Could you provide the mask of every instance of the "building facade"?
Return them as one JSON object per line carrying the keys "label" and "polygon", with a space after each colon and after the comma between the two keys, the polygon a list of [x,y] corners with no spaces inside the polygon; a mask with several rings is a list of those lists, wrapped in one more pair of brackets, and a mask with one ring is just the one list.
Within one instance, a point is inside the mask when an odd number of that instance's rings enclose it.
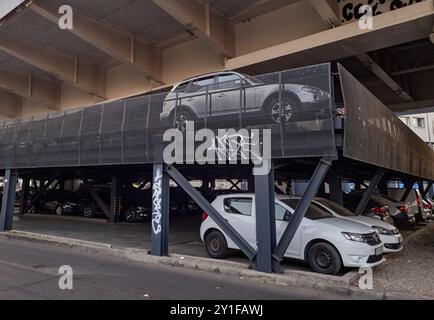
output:
{"label": "building facade", "polygon": [[414,132],[424,141],[430,146],[434,149],[434,112],[430,112],[426,113],[420,113],[402,114],[398,117]]}

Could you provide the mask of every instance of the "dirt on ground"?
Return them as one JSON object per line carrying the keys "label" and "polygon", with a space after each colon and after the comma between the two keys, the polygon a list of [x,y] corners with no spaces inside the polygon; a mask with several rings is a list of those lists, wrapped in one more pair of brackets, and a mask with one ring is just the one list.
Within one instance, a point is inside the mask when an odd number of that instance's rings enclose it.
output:
{"label": "dirt on ground", "polygon": [[391,291],[422,298],[434,299],[434,223],[430,223],[426,227],[410,236],[404,244],[404,249],[399,253],[391,254],[386,257],[387,261],[383,264],[375,268],[374,275],[374,289],[380,291],[389,292]]}

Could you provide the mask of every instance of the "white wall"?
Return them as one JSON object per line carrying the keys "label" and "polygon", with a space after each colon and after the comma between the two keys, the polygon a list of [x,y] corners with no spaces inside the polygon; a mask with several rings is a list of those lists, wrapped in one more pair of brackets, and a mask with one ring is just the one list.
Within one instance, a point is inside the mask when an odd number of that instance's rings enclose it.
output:
{"label": "white wall", "polygon": [[[417,114],[412,114],[402,115],[398,117],[403,121],[403,122],[407,124],[407,118],[410,121],[409,126],[413,132],[414,132],[424,141],[428,143],[429,142],[433,143],[434,141],[434,113],[421,113]],[[424,118],[425,120],[425,127],[422,128],[420,127],[415,126],[414,119],[416,119],[417,118]]]}

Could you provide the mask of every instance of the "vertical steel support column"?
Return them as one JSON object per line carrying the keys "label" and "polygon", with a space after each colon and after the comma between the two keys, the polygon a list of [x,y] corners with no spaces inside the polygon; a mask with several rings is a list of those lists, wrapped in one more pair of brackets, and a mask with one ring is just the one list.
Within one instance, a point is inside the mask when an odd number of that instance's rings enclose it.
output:
{"label": "vertical steel support column", "polygon": [[375,190],[377,186],[382,178],[384,174],[384,171],[377,171],[373,178],[372,178],[371,182],[368,187],[364,193],[362,198],[355,211],[355,214],[358,215],[362,214],[367,205]]}
{"label": "vertical steel support column", "polygon": [[9,169],[6,169],[5,172],[4,182],[4,186],[1,210],[0,217],[0,232],[12,230],[13,218],[15,204],[16,190],[18,175],[17,171]]}
{"label": "vertical steel support column", "polygon": [[385,179],[381,179],[378,185],[378,187],[380,194],[387,196],[389,195],[388,192],[388,181]]}
{"label": "vertical steel support column", "polygon": [[168,175],[165,171],[165,165],[161,164],[153,164],[152,203],[152,217],[151,230],[152,234],[151,239],[151,253],[155,256],[167,256],[169,253],[168,242],[169,244],[169,234],[170,194],[169,179]]}
{"label": "vertical steel support column", "polygon": [[337,172],[330,172],[330,173],[328,181],[330,189],[330,200],[341,205],[343,205],[343,198],[342,183],[341,176],[339,171],[335,171]]}
{"label": "vertical steel support column", "polygon": [[115,223],[120,221],[120,208],[121,202],[120,193],[121,189],[120,178],[115,176],[116,177],[112,177],[111,182],[111,194],[110,213],[109,222],[111,223]]}
{"label": "vertical steel support column", "polygon": [[249,177],[247,181],[247,191],[251,193],[253,193],[255,189],[254,188],[254,180],[256,180],[252,177]]}
{"label": "vertical steel support column", "polygon": [[30,179],[28,177],[24,177],[26,178],[23,178],[22,190],[20,200],[20,206],[19,211],[20,215],[24,215],[26,210],[27,200],[28,200]]}
{"label": "vertical steel support column", "polygon": [[404,180],[403,182],[405,186],[405,190],[400,200],[402,202],[406,202],[407,199],[410,193],[413,188],[415,181],[409,180]]}
{"label": "vertical steel support column", "polygon": [[418,188],[418,189],[420,193],[423,197],[424,194],[424,190],[425,192],[423,182],[424,181],[420,180],[418,182],[417,180]]}
{"label": "vertical steel support column", "polygon": [[273,261],[272,254],[276,247],[276,233],[275,210],[274,174],[272,169],[267,175],[257,175],[254,177],[255,183],[256,233],[257,253],[255,263],[257,271],[271,273],[273,272]]}
{"label": "vertical steel support column", "polygon": [[325,177],[328,171],[332,164],[329,162],[322,159],[318,165],[301,199],[278,244],[273,254],[273,258],[277,261],[282,261],[283,257],[291,242],[297,230],[310,206],[311,203],[314,197]]}
{"label": "vertical steel support column", "polygon": [[208,214],[221,229],[240,249],[249,259],[251,261],[253,261],[256,255],[256,251],[220,213],[203,197],[175,167],[171,166],[166,168],[166,171],[170,176],[199,206],[202,210]]}
{"label": "vertical steel support column", "polygon": [[428,181],[427,187],[425,189],[423,194],[425,198],[426,197],[427,197],[433,185],[433,181]]}

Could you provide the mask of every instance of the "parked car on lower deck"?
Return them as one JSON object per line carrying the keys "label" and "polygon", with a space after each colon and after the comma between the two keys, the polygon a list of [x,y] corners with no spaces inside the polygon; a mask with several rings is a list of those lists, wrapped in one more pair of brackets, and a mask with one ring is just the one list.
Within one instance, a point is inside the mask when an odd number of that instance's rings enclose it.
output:
{"label": "parked car on lower deck", "polygon": [[77,202],[74,201],[73,192],[71,191],[59,189],[55,189],[53,190],[48,190],[41,196],[33,202],[29,201],[31,205],[29,209],[30,213],[47,212],[54,213],[59,216],[65,214],[80,214],[80,209]]}
{"label": "parked car on lower deck", "polygon": [[[125,221],[132,223],[149,220],[152,214],[152,188],[150,182],[140,187],[136,187],[130,186],[126,188],[122,198],[123,205],[125,209],[123,214]],[[193,213],[198,213],[198,205],[179,187],[171,186],[169,191],[170,199],[170,213],[177,214],[182,216]]]}
{"label": "parked car on lower deck", "polygon": [[[362,215],[379,218],[388,223],[393,224],[399,228],[414,225],[415,223],[415,218],[414,213],[411,209],[411,205],[409,203],[399,202],[383,195],[374,194],[369,201]],[[344,194],[344,207],[353,212],[356,210],[358,204],[364,195],[359,193]]]}
{"label": "parked car on lower deck", "polygon": [[[285,257],[301,260],[307,262],[313,271],[329,274],[337,274],[343,266],[348,267],[374,266],[383,262],[383,245],[377,232],[363,224],[336,217],[316,206],[311,205],[288,248],[285,253]],[[217,197],[211,205],[235,228],[252,247],[256,247],[256,222],[255,195],[247,193],[223,195]],[[239,249],[236,245],[205,212],[200,230],[200,236],[210,257],[222,259],[226,257],[229,249]],[[276,235],[279,240],[291,219],[298,201],[284,195],[276,195],[275,203],[276,221]]]}
{"label": "parked car on lower deck", "polygon": [[[104,214],[102,210],[90,193],[82,187],[73,193],[71,198],[73,202],[77,204],[79,208],[80,214],[87,218],[93,218],[99,215],[103,215]],[[91,186],[96,193],[106,205],[108,208],[110,204],[111,194],[110,186],[105,184],[98,185],[93,185]]]}
{"label": "parked car on lower deck", "polygon": [[361,215],[356,215],[352,212],[340,205],[330,200],[323,198],[316,197],[313,202],[314,204],[320,206],[324,210],[328,211],[334,216],[349,220],[358,222],[363,224],[377,231],[384,246],[384,252],[388,253],[401,251],[403,248],[402,246],[403,238],[398,229],[394,226],[378,219],[373,218]]}
{"label": "parked car on lower deck", "polygon": [[[430,205],[423,197],[418,189],[412,189],[408,195],[406,200],[410,205],[411,208],[417,222],[424,222],[430,219],[432,215]],[[404,195],[405,189],[389,189],[390,199],[399,199]]]}

